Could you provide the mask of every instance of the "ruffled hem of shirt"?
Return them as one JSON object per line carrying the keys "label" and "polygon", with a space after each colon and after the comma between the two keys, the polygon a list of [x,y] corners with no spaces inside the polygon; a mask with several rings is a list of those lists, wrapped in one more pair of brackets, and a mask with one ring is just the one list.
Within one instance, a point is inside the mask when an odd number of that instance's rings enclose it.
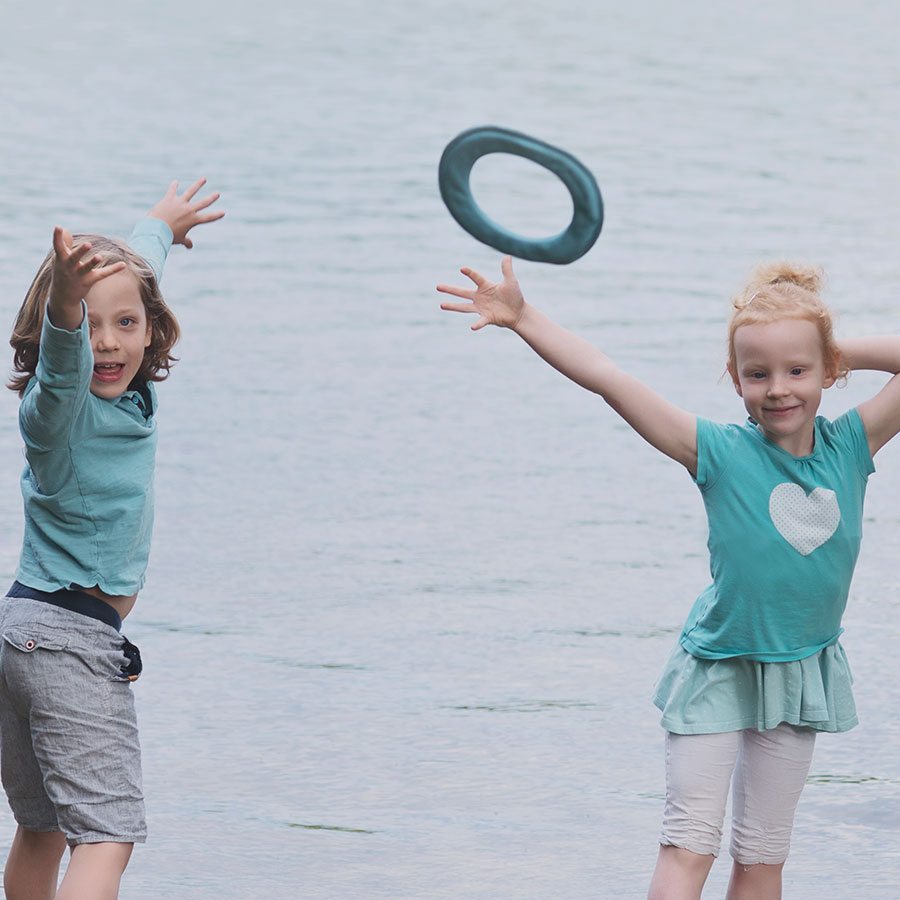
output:
{"label": "ruffled hem of shirt", "polygon": [[751,728],[766,731],[783,723],[829,732],[846,732],[858,723],[852,691],[852,677],[845,653],[838,641],[807,658],[787,662],[761,662],[740,657],[712,660],[693,657],[677,643],[655,685],[653,702],[663,712],[661,725],[676,734],[716,733]]}

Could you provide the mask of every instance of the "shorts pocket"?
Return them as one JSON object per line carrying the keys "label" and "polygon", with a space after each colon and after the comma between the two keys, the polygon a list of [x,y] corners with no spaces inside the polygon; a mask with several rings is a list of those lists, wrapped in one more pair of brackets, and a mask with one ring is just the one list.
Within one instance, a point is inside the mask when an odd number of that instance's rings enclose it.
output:
{"label": "shorts pocket", "polygon": [[48,632],[39,628],[30,628],[18,626],[9,629],[3,633],[3,639],[6,643],[23,652],[30,653],[37,649],[43,649],[57,651],[66,649],[69,644],[69,637],[58,633]]}

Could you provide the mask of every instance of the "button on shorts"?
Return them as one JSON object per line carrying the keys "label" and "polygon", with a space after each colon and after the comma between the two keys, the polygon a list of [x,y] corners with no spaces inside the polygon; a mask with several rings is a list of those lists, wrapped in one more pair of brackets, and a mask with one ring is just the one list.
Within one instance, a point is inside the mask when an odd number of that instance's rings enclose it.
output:
{"label": "button on shorts", "polygon": [[131,683],[122,669],[128,662],[123,651],[124,638],[115,628],[86,616],[30,598],[3,598],[0,603],[0,768],[4,787],[16,821],[26,829],[40,832],[63,831],[70,845],[108,841],[131,843],[146,840],[139,742]]}

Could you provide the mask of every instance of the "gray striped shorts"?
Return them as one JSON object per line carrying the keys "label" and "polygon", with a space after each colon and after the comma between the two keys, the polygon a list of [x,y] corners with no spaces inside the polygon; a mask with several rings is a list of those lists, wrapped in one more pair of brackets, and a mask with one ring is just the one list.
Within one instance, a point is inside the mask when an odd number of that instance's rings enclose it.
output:
{"label": "gray striped shorts", "polygon": [[40,832],[63,831],[70,845],[111,841],[126,843],[143,842],[146,838],[139,741],[131,683],[122,668],[127,662],[123,652],[124,638],[115,628],[89,617],[27,597],[0,599],[0,766],[4,788],[17,823],[26,829]]}

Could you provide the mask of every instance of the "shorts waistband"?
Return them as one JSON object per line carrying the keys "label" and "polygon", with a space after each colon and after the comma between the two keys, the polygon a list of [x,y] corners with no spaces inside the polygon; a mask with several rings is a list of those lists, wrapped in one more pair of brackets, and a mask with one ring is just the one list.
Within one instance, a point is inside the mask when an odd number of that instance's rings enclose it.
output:
{"label": "shorts waistband", "polygon": [[108,603],[82,591],[63,589],[52,592],[46,592],[23,585],[15,580],[7,593],[7,597],[31,599],[50,604],[99,621],[112,627],[117,631],[121,631],[122,621],[116,610]]}

